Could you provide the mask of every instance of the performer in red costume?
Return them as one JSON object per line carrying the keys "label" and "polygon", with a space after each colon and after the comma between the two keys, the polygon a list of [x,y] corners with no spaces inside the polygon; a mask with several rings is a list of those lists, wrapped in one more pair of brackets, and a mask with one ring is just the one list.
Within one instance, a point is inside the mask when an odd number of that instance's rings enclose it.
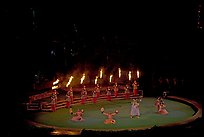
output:
{"label": "performer in red costume", "polygon": [[116,82],[113,87],[114,93],[114,97],[117,97],[118,96],[118,92],[119,90],[117,82]]}
{"label": "performer in red costume", "polygon": [[69,108],[71,104],[71,98],[69,94],[69,92],[67,92],[66,97],[66,102],[67,100],[66,104],[66,108]]}
{"label": "performer in red costume", "polygon": [[84,86],[82,91],[81,94],[81,104],[85,104],[87,96],[86,86]]}
{"label": "performer in red costume", "polygon": [[93,103],[96,103],[97,99],[97,93],[94,89],[93,93],[92,97],[93,95]]}
{"label": "performer in red costume", "polygon": [[104,112],[104,108],[102,106],[101,110],[101,113],[106,116],[107,116],[107,118],[104,122],[104,124],[115,124],[116,122],[117,121],[113,119],[113,115],[114,116],[120,112],[118,110],[114,110],[116,111],[111,113],[112,112]]}
{"label": "performer in red costume", "polygon": [[129,99],[130,94],[129,87],[126,83],[126,86],[124,87],[125,91],[125,99]]}
{"label": "performer in red costume", "polygon": [[101,97],[100,96],[100,87],[98,83],[95,88],[95,90],[97,94],[97,98]]}
{"label": "performer in red costume", "polygon": [[56,92],[54,92],[51,97],[51,108],[53,112],[56,111],[56,106],[57,100],[57,96]]}
{"label": "performer in red costume", "polygon": [[73,95],[73,88],[71,86],[68,92],[69,95],[71,100],[71,103],[72,105],[74,100]]}
{"label": "performer in red costume", "polygon": [[82,117],[84,113],[84,111],[82,108],[81,110],[79,109],[75,112],[72,111],[72,107],[70,111],[70,112],[73,116],[71,120],[74,121],[84,121],[84,118]]}
{"label": "performer in red costume", "polygon": [[135,79],[133,85],[132,83],[133,88],[133,92],[134,96],[137,96],[138,94],[138,86],[139,86],[136,80]]}

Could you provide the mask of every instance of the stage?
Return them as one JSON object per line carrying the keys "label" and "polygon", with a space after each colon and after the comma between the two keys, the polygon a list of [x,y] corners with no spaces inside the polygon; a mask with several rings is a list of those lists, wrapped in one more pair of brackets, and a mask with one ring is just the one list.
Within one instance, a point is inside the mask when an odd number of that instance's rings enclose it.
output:
{"label": "stage", "polygon": [[[83,109],[84,113],[83,117],[85,120],[81,122],[71,121],[72,116],[69,112],[69,108],[63,108],[59,109],[54,112],[29,112],[26,120],[28,125],[32,127],[32,126],[43,129],[50,129],[50,135],[81,135],[85,131],[97,132],[101,131],[110,132],[116,131],[117,132],[137,130],[145,130],[150,129],[154,127],[169,127],[183,125],[192,122],[198,118],[202,118],[202,109],[201,105],[194,101],[174,96],[168,96],[168,98],[165,98],[164,101],[165,102],[167,111],[169,112],[168,115],[162,115],[157,113],[154,105],[156,98],[154,97],[143,97],[140,103],[140,114],[141,112],[140,118],[130,118],[130,110],[132,99],[113,99],[112,101],[108,101],[104,99],[99,99],[96,104],[89,102],[85,104],[75,103],[72,107],[74,113],[78,109]],[[107,125],[103,123],[106,118],[100,111],[101,107],[105,107],[104,108],[106,112],[113,112],[118,109],[119,113],[113,117],[116,121],[116,123]]]}

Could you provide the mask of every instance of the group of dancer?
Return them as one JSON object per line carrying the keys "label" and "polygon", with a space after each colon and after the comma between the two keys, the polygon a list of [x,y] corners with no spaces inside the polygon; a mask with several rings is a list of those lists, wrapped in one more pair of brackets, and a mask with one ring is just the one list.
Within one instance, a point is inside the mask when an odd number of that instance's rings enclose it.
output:
{"label": "group of dancer", "polygon": [[[73,90],[71,86],[68,92],[67,90],[66,99],[66,107],[69,108],[71,116],[72,115],[73,115],[72,120],[75,121],[84,121],[83,114],[84,114],[84,110],[82,108],[81,110],[79,109],[75,112],[72,111],[73,97]],[[136,98],[138,99],[133,99],[131,103],[130,114],[130,118],[139,118],[140,116],[140,103],[141,99],[140,99]],[[169,113],[168,112],[165,108],[166,108],[166,106],[162,97],[158,97],[155,102],[155,106],[157,111],[157,113],[165,115]],[[114,124],[117,122],[113,119],[113,115],[114,116],[120,112],[117,110],[114,111],[116,112],[106,112],[105,113],[104,108],[101,108],[101,113],[106,116],[107,116],[107,119],[103,122],[106,124]],[[111,89],[109,85],[106,90],[106,94],[108,102],[109,101],[111,101],[112,90],[114,92],[114,97],[117,97],[118,95],[119,88],[117,83],[115,83],[112,89]],[[56,108],[57,96],[58,93],[55,89],[51,97],[52,110],[56,112]],[[97,84],[93,92],[93,103],[96,103],[97,100],[100,96],[100,88],[99,84]],[[81,92],[81,104],[85,104],[87,99],[87,93],[86,86],[83,86],[83,88]],[[130,98],[130,94],[129,85],[126,84],[124,88],[124,97],[125,99],[129,99]],[[132,83],[133,89],[133,93],[134,95],[138,95],[138,91],[137,86],[138,88],[138,84],[135,80],[133,84]]]}
{"label": "group of dancer", "polygon": [[[113,85],[112,89],[109,85],[106,89],[106,97],[107,101],[111,101],[112,100],[112,94],[114,94],[113,96],[116,97],[118,97],[119,87],[117,83],[117,82]],[[101,88],[98,83],[97,85],[96,83],[96,85],[92,93],[92,99],[93,103],[96,103],[98,98],[100,97]],[[73,89],[71,86],[70,89],[67,91],[66,98],[67,103],[66,106],[68,109],[73,103]],[[81,98],[80,96],[81,101],[81,104],[85,104],[87,100],[87,90],[85,85],[84,85],[81,92]],[[124,88],[124,97],[125,99],[129,99],[130,97],[130,88],[128,84],[126,84]],[[139,85],[136,80],[135,80],[133,84],[132,83],[133,90],[133,92],[132,90],[134,96],[137,96],[138,94],[138,87]]]}
{"label": "group of dancer", "polygon": [[[104,124],[115,124],[116,122],[116,120],[112,118],[117,114],[120,112],[117,110],[116,110],[113,112],[105,112],[105,108],[104,110],[103,106],[100,110],[102,114],[106,116],[107,118],[104,122]],[[139,99],[133,99],[133,101],[131,103],[130,118],[137,117],[138,119],[140,115],[139,106]],[[81,110],[79,109],[75,112],[73,112],[72,107],[70,107],[69,112],[69,113],[74,116],[70,119],[73,121],[84,121],[83,114],[84,114],[84,110],[82,108]]]}
{"label": "group of dancer", "polygon": [[[143,101],[140,99],[133,99],[131,103],[130,114],[130,118],[140,118],[140,101]],[[100,110],[102,114],[106,116],[107,118],[106,120],[105,118],[104,124],[115,124],[116,122],[116,120],[112,118],[120,112],[117,110],[116,110],[113,112],[105,112],[105,109],[102,107]],[[160,97],[155,101],[155,105],[158,113],[163,115],[167,115],[168,113],[166,109],[165,110],[166,105],[165,105],[162,97]],[[84,118],[82,117],[84,113],[84,110],[82,109],[80,110],[79,108],[74,114],[73,112],[71,106],[70,109],[70,114],[74,116],[70,119],[73,121],[84,121]]]}

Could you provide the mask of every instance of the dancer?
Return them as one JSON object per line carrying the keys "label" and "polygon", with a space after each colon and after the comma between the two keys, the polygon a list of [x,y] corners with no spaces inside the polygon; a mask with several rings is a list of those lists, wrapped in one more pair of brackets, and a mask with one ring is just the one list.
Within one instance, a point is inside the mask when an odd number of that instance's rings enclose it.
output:
{"label": "dancer", "polygon": [[125,88],[124,86],[125,92],[125,99],[129,99],[130,91],[129,90],[129,86],[126,84]]}
{"label": "dancer", "polygon": [[55,99],[56,103],[57,101],[57,94],[59,94],[55,89],[52,94],[52,95]]}
{"label": "dancer", "polygon": [[93,95],[93,103],[96,103],[97,99],[97,93],[94,89],[93,93],[92,97]]}
{"label": "dancer", "polygon": [[56,92],[54,92],[51,97],[51,108],[53,112],[56,111],[56,107],[57,99],[57,95],[54,93]]}
{"label": "dancer", "polygon": [[68,92],[68,95],[69,93],[71,100],[72,105],[73,103],[73,88],[71,86]]}
{"label": "dancer", "polygon": [[160,102],[158,113],[163,115],[167,115],[168,113],[168,111],[164,108],[166,108],[166,104],[165,106],[164,102]]}
{"label": "dancer", "polygon": [[139,104],[139,100],[137,99],[133,99],[131,107],[130,116],[130,118],[136,117],[137,118],[141,117],[140,116]]}
{"label": "dancer", "polygon": [[85,104],[87,96],[86,86],[84,86],[82,91],[81,94],[81,104]]}
{"label": "dancer", "polygon": [[114,95],[114,97],[117,97],[118,96],[118,92],[119,90],[117,82],[113,85]]}
{"label": "dancer", "polygon": [[135,79],[133,85],[132,83],[133,88],[133,92],[134,96],[137,96],[138,94],[138,86],[139,86],[136,80]]}
{"label": "dancer", "polygon": [[70,114],[74,116],[70,119],[73,121],[82,121],[86,120],[82,117],[84,113],[84,111],[82,108],[81,110],[79,109],[75,112],[72,111],[72,108],[70,108]]}
{"label": "dancer", "polygon": [[163,93],[163,98],[166,98],[167,96],[167,92],[165,90]]}
{"label": "dancer", "polygon": [[66,108],[69,108],[71,104],[71,98],[69,94],[69,92],[67,92],[66,97]]}
{"label": "dancer", "polygon": [[159,96],[155,102],[155,104],[154,104],[157,110],[158,113],[159,111],[161,102],[164,103],[164,102],[161,96],[160,97]]}
{"label": "dancer", "polygon": [[102,106],[101,111],[101,113],[106,116],[107,116],[108,120],[107,118],[104,122],[104,124],[115,124],[116,122],[117,121],[113,119],[113,115],[114,116],[120,112],[118,110],[114,110],[116,111],[111,113],[112,112],[104,112],[104,108]]}
{"label": "dancer", "polygon": [[111,90],[109,86],[108,86],[106,90],[106,94],[108,102],[109,101],[111,101]]}
{"label": "dancer", "polygon": [[97,98],[101,97],[100,96],[100,87],[98,83],[95,88],[95,90],[97,94]]}

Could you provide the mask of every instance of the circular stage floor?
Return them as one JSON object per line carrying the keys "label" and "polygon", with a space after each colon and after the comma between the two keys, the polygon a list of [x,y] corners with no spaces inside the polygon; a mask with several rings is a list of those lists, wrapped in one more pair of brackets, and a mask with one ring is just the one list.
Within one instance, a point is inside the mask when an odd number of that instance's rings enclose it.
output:
{"label": "circular stage floor", "polygon": [[[46,127],[56,129],[50,134],[81,134],[81,130],[101,131],[105,131],[136,130],[140,130],[149,129],[155,126],[171,126],[180,124],[184,124],[194,120],[199,117],[202,117],[201,110],[199,110],[199,106],[196,102],[192,102],[182,98],[174,97],[169,97],[173,99],[163,99],[167,107],[168,115],[162,115],[157,113],[154,105],[156,98],[150,97],[144,97],[140,103],[140,114],[141,114],[140,118],[130,118],[131,99],[127,100],[111,100],[113,101],[99,100],[96,104],[88,103],[83,105],[79,104],[72,105],[73,112],[77,111],[77,109],[84,109],[84,114],[83,116],[85,120],[81,122],[75,122],[71,120],[72,116],[67,108],[63,108],[59,109],[54,112],[33,112],[28,114],[29,123],[40,128]],[[119,113],[112,118],[117,122],[114,124],[104,124],[104,121],[107,117],[103,115],[100,110],[103,106],[106,112],[113,112],[118,109]]]}

